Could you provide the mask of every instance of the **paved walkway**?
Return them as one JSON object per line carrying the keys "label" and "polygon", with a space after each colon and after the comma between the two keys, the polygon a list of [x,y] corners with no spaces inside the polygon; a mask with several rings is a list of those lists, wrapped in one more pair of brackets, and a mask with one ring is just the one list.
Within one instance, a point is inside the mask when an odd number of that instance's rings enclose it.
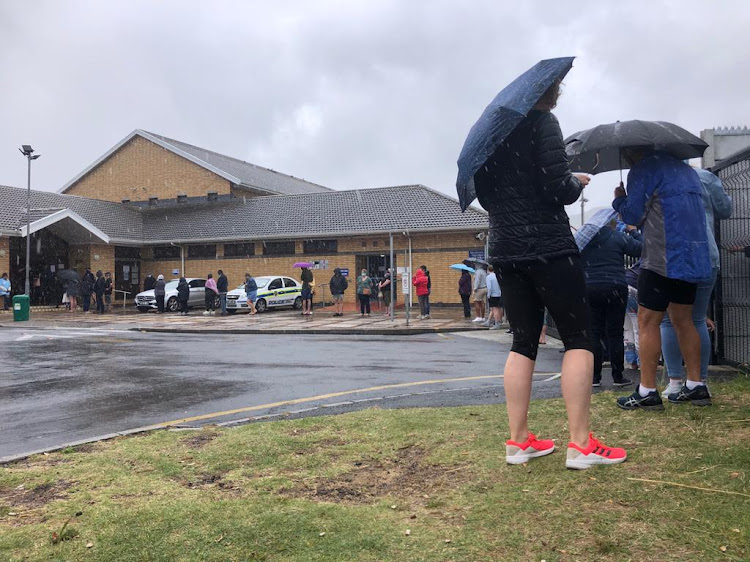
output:
{"label": "paved walkway", "polygon": [[61,310],[32,311],[29,322],[15,323],[10,313],[0,313],[0,327],[14,326],[35,329],[64,328],[95,328],[160,332],[203,333],[257,333],[308,334],[312,333],[333,334],[354,334],[401,335],[466,331],[487,331],[463,317],[461,309],[433,307],[431,320],[419,320],[412,316],[408,323],[402,310],[398,311],[394,321],[378,312],[363,317],[356,313],[347,313],[342,317],[334,317],[330,309],[315,310],[312,316],[302,316],[298,311],[274,310],[252,316],[246,314],[204,316],[200,311],[193,311],[186,317],[172,312],[163,314],[115,311],[104,315],[78,312],[72,313]]}

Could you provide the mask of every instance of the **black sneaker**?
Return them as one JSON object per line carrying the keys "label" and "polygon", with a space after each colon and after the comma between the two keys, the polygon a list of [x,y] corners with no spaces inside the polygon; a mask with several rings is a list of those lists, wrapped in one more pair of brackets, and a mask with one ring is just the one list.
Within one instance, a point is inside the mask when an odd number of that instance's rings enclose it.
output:
{"label": "black sneaker", "polygon": [[592,383],[592,387],[601,387],[601,380],[596,380],[595,378]]}
{"label": "black sneaker", "polygon": [[658,391],[652,391],[645,397],[641,397],[638,391],[639,386],[630,396],[625,396],[618,398],[617,403],[620,408],[627,410],[645,409],[646,410],[663,410],[664,408],[663,403]]}
{"label": "black sneaker", "polygon": [[689,390],[686,385],[683,385],[679,392],[670,394],[668,396],[668,402],[676,404],[680,404],[689,402],[696,406],[708,406],[712,405],[712,400],[706,384],[695,387],[693,390]]}
{"label": "black sneaker", "polygon": [[623,387],[628,386],[633,384],[633,381],[629,379],[625,378],[620,378],[622,379],[614,380],[613,385],[615,387]]}

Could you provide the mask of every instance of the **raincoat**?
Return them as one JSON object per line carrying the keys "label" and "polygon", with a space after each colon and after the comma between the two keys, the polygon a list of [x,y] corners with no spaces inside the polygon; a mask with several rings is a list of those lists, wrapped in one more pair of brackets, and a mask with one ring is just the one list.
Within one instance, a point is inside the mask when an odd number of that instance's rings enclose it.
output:
{"label": "raincoat", "polygon": [[584,270],[585,281],[587,285],[608,284],[627,286],[623,256],[628,255],[634,257],[640,257],[642,252],[642,236],[636,232],[631,235],[614,230],[608,226],[604,226],[581,252],[581,259]]}
{"label": "raincoat", "polygon": [[413,276],[412,283],[416,288],[417,296],[425,296],[429,294],[428,283],[428,278],[422,269],[417,269],[416,274]]}
{"label": "raincoat", "polygon": [[644,239],[642,258],[642,267],[665,277],[695,283],[711,276],[711,268],[702,185],[696,172],[688,165],[665,152],[656,151],[646,156],[631,169],[628,176],[627,195],[616,198],[612,205],[626,223],[641,226]]}
{"label": "raincoat", "polygon": [[709,252],[712,268],[719,268],[720,262],[719,250],[714,235],[715,219],[723,220],[729,218],[732,213],[732,198],[724,191],[722,182],[717,176],[708,170],[700,169],[695,169],[698,175],[703,189],[702,195],[706,214],[706,223],[707,235],[709,246]]}

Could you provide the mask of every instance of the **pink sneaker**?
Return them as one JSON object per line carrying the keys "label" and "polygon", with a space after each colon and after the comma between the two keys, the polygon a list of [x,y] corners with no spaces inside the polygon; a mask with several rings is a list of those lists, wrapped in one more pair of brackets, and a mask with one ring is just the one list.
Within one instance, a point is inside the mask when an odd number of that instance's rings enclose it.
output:
{"label": "pink sneaker", "polygon": [[519,443],[509,440],[506,443],[506,463],[515,465],[525,463],[534,458],[544,456],[550,454],[556,449],[553,440],[538,440],[534,434],[529,433],[527,440],[523,443]]}
{"label": "pink sneaker", "polygon": [[571,469],[584,470],[596,465],[601,464],[605,465],[622,463],[628,458],[625,449],[621,448],[608,447],[600,443],[590,432],[589,437],[589,446],[584,450],[573,443],[569,443],[567,451],[566,467]]}

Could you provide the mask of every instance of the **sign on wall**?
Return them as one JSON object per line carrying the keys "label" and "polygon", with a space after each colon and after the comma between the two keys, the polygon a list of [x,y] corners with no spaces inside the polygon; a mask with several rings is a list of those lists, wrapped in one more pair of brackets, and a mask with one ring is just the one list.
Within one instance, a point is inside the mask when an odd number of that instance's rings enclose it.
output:
{"label": "sign on wall", "polygon": [[341,271],[342,276],[347,277],[349,276],[349,269],[347,268],[340,268],[340,273]]}

